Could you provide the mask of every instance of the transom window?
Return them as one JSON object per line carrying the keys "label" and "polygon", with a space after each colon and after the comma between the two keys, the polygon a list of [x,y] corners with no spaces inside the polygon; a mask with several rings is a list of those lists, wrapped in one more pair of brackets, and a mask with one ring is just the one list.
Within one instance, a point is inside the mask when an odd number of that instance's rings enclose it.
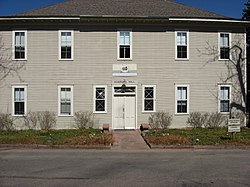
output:
{"label": "transom window", "polygon": [[63,115],[64,117],[64,115],[69,116],[67,115],[72,115],[73,111],[73,87],[71,86],[59,86],[59,115]]}
{"label": "transom window", "polygon": [[220,33],[220,59],[223,60],[228,60],[230,57],[230,34],[228,33]]}
{"label": "transom window", "polygon": [[94,86],[94,111],[95,113],[102,112],[100,113],[106,112],[106,96],[107,98],[106,93],[107,87],[105,86]]}
{"label": "transom window", "polygon": [[228,113],[230,110],[230,86],[225,86],[223,85],[218,88],[220,88],[219,93],[219,111],[223,113]]}
{"label": "transom window", "polygon": [[27,49],[26,44],[27,46],[27,31],[13,31],[13,51],[14,49],[13,55],[13,59],[16,60],[26,60],[26,58],[27,54],[26,54]]}
{"label": "transom window", "polygon": [[73,58],[73,31],[61,31],[59,32],[60,36],[60,59],[62,60],[66,59],[64,60],[72,60]]}
{"label": "transom window", "polygon": [[155,86],[143,86],[143,111],[146,112],[155,112]]}
{"label": "transom window", "polygon": [[180,86],[176,86],[176,113],[179,114],[187,114],[189,111],[189,105],[188,101],[189,95],[189,87],[186,85],[178,85]]}
{"label": "transom window", "polygon": [[177,31],[176,34],[176,58],[179,59],[188,59],[188,32],[186,31]]}
{"label": "transom window", "polygon": [[13,115],[25,115],[26,113],[27,101],[27,97],[26,93],[27,91],[27,87],[25,86],[14,86],[13,89]]}
{"label": "transom window", "polygon": [[118,58],[121,59],[131,59],[132,57],[131,51],[132,51],[131,45],[132,33],[131,31],[119,31],[118,33],[119,37],[119,41]]}

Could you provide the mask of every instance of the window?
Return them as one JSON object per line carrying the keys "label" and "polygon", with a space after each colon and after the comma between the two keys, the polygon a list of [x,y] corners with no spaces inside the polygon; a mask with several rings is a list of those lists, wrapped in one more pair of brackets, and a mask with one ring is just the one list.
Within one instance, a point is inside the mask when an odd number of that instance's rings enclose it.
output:
{"label": "window", "polygon": [[150,86],[147,85],[143,86],[143,112],[155,112],[155,105],[156,91],[155,86]]}
{"label": "window", "polygon": [[107,87],[105,86],[94,86],[94,112],[97,113],[106,113],[107,109],[106,109],[107,107],[106,105],[107,101],[106,103],[107,95]]}
{"label": "window", "polygon": [[59,115],[62,116],[72,116],[73,114],[73,86],[59,86]]}
{"label": "window", "polygon": [[189,86],[187,85],[177,85],[176,88],[176,114],[188,114],[189,112]]}
{"label": "window", "polygon": [[26,60],[27,58],[27,31],[13,31],[13,60]]}
{"label": "window", "polygon": [[230,110],[230,86],[222,85],[220,85],[219,88],[219,111],[222,113],[228,113]]}
{"label": "window", "polygon": [[188,45],[188,36],[189,36],[187,31],[176,31],[176,59],[188,59],[189,57],[189,53],[188,55],[189,50]]}
{"label": "window", "polygon": [[27,86],[13,86],[12,89],[13,106],[13,110],[12,114],[15,116],[24,115],[26,115],[27,107]]}
{"label": "window", "polygon": [[228,60],[230,57],[230,34],[228,33],[219,33],[220,41],[219,43],[220,47],[220,59],[223,60]]}
{"label": "window", "polygon": [[59,31],[59,35],[60,39],[59,37],[60,44],[59,48],[60,60],[73,60],[73,31]]}
{"label": "window", "polygon": [[118,59],[132,59],[132,32],[130,31],[119,31],[118,34],[119,47],[118,52]]}

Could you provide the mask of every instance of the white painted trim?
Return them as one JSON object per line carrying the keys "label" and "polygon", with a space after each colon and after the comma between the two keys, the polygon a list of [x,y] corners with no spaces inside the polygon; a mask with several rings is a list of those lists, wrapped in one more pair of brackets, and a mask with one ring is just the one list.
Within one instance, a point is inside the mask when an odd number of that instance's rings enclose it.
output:
{"label": "white painted trim", "polygon": [[[156,112],[156,85],[142,85],[142,112],[145,113],[152,113]],[[145,87],[153,87],[154,91],[154,97],[153,95],[154,99],[153,97],[154,104],[153,108],[155,109],[152,111],[146,111],[144,110],[144,106],[145,92]]]}
{"label": "white painted trim", "polygon": [[250,21],[235,20],[225,19],[211,19],[203,18],[205,19],[199,18],[201,19],[193,18],[169,18],[169,21],[187,21],[202,22],[217,22],[232,23],[242,23],[249,24],[250,22]]}
{"label": "white painted trim", "polygon": [[[175,33],[175,60],[178,61],[189,61],[189,50],[190,46],[189,41],[189,30],[176,30]],[[187,35],[187,58],[178,58],[177,55],[177,33],[180,32],[185,32]]]}
{"label": "white painted trim", "polygon": [[[61,117],[65,117],[74,116],[73,105],[74,104],[73,99],[74,98],[73,93],[73,86],[65,85],[58,85],[58,116]],[[71,99],[70,97],[71,101],[71,113],[70,115],[62,114],[61,114],[60,110],[61,112],[61,105],[60,101],[61,97],[61,88],[70,88],[71,90]]]}
{"label": "white painted trim", "polygon": [[[175,115],[188,115],[189,113],[190,98],[190,88],[189,84],[175,84]],[[178,113],[177,110],[177,88],[179,87],[187,87],[187,113]]]}
{"label": "white painted trim", "polygon": [[[232,88],[231,84],[218,84],[218,100],[217,98],[218,102],[218,111],[219,113],[228,115],[230,113],[230,109],[232,100]],[[221,99],[220,93],[221,87],[229,87],[229,112],[221,112],[220,109],[220,99],[221,101],[220,97]]]}
{"label": "white painted trim", "polygon": [[[130,61],[134,58],[131,56],[133,56],[132,52],[133,53],[132,47],[133,48],[132,42],[133,42],[132,38],[133,34],[132,33],[132,29],[125,28],[123,29],[117,29],[117,60],[120,61]],[[130,58],[120,58],[120,32],[124,32],[123,31],[125,32],[129,32],[130,34]]]}
{"label": "white painted trim", "polygon": [[[70,61],[74,60],[74,30],[59,30],[58,33],[58,43],[59,41],[58,47],[58,51],[59,61]],[[61,33],[64,32],[70,32],[71,34],[71,58],[64,59],[64,57],[62,60],[61,55]]]}
{"label": "white painted trim", "polygon": [[[135,87],[135,106],[136,104],[135,109],[135,129],[138,129],[138,124],[137,122],[138,118],[137,114],[138,112],[137,113],[138,109],[137,111],[138,107],[138,98],[137,100],[138,96],[137,98],[138,93],[137,89],[137,85],[131,84],[132,85],[128,84],[128,86],[133,87]],[[112,128],[113,130],[114,128],[114,98],[115,96],[114,87],[120,87],[123,85],[121,84],[113,84],[112,87],[112,93],[111,91],[112,95],[112,126],[111,124]]]}
{"label": "white painted trim", "polygon": [[[12,60],[19,61],[26,61],[27,59],[27,39],[28,35],[27,34],[27,30],[13,30],[12,33]],[[16,33],[18,32],[24,32],[25,34],[25,45],[24,43],[25,47],[25,55],[24,59],[16,59],[15,56],[15,33]]]}
{"label": "white painted trim", "polygon": [[[231,52],[230,52],[232,40],[231,39],[231,32],[225,32],[227,31],[223,32],[218,32],[218,50],[219,56],[218,60],[221,61],[226,61],[231,59]],[[220,43],[220,34],[229,34],[229,59],[221,59],[220,48],[221,44]]]}
{"label": "white painted trim", "polygon": [[[93,113],[99,114],[103,114],[107,113],[107,93],[108,93],[107,89],[107,85],[93,85]],[[95,111],[95,107],[96,95],[96,88],[104,88],[105,90],[105,111]]]}
{"label": "white painted trim", "polygon": [[[27,85],[12,85],[12,116],[26,116],[27,114]],[[15,88],[24,88],[24,106],[25,104],[24,109],[24,115],[15,115],[15,111],[14,100],[14,95],[15,91],[14,93]]]}

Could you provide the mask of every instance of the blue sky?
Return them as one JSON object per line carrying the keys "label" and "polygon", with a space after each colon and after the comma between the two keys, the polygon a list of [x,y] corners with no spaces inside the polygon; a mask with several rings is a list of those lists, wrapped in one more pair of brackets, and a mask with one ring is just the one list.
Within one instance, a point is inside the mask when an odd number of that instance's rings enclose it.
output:
{"label": "blue sky", "polygon": [[[189,5],[197,7],[213,12],[221,14],[227,16],[235,18],[241,18],[242,16],[242,10],[245,8],[244,3],[248,1],[246,0],[175,0],[178,2]],[[0,0],[0,16],[9,16],[14,14],[23,12],[34,9],[40,8],[48,5],[55,4],[59,2],[63,2],[65,0]]]}

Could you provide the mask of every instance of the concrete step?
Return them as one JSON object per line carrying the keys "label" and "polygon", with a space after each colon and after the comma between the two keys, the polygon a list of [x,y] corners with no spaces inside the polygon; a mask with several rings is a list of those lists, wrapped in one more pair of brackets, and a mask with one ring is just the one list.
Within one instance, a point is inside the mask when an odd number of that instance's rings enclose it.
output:
{"label": "concrete step", "polygon": [[148,150],[150,149],[142,137],[139,130],[115,130],[113,131],[114,143],[112,147],[113,150]]}

